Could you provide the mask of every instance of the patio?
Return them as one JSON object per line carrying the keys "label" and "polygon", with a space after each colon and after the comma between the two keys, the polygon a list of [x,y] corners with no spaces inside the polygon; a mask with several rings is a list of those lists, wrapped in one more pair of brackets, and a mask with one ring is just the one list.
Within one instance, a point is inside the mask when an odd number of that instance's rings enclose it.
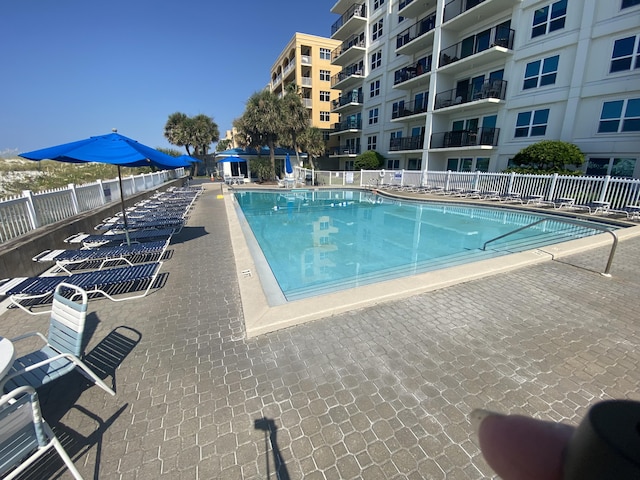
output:
{"label": "patio", "polygon": [[[119,303],[98,299],[89,302],[88,330],[94,330],[86,350],[88,360],[116,390],[115,398],[86,383],[75,372],[40,392],[43,413],[85,478],[151,479],[278,478],[300,479],[379,478],[481,479],[492,475],[479,453],[467,416],[474,407],[518,413],[577,424],[590,405],[603,398],[640,398],[637,382],[640,359],[637,313],[640,309],[640,237],[620,241],[609,279],[597,274],[608,257],[609,246],[568,257],[335,316],[246,340],[243,313],[224,200],[217,198],[221,186],[207,182],[184,229],[172,242],[173,257],[165,263],[166,284],[143,299]],[[8,337],[40,329],[44,320],[13,308],[3,313],[1,335]],[[55,457],[31,471],[31,478],[56,478],[61,465]],[[115,354],[105,360],[105,350]]]}

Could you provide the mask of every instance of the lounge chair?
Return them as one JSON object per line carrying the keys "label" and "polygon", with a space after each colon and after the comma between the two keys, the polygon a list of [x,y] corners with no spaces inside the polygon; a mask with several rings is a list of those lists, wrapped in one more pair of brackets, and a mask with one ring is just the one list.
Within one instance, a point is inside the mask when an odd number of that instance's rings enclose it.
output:
{"label": "lounge chair", "polygon": [[41,457],[54,448],[76,480],[82,480],[82,477],[60,442],[42,416],[37,393],[34,388],[26,386],[11,391],[0,399],[0,473],[6,480],[15,478]]}
{"label": "lounge chair", "polygon": [[610,202],[598,201],[594,201],[592,202],[588,202],[584,204],[576,204],[572,205],[572,208],[580,210],[586,210],[590,214],[596,214],[600,213],[605,214],[608,212],[610,206]]}
{"label": "lounge chair", "polygon": [[[146,218],[146,217],[137,218],[135,217],[131,218],[127,217],[127,227],[130,229],[157,229],[172,228],[177,230],[182,228],[184,225],[184,218],[167,217],[163,218],[159,217]],[[118,231],[124,229],[124,219],[116,219],[118,220],[103,223],[96,226],[95,230]]]}
{"label": "lounge chair", "polygon": [[[69,237],[64,240],[65,243],[76,244],[81,243],[86,246],[118,245],[126,242],[127,238],[126,233],[116,233],[94,234],[79,233]],[[162,229],[148,229],[132,230],[128,232],[129,240],[139,242],[170,238],[176,231],[174,228],[164,228]]]}
{"label": "lounge chair", "polygon": [[132,262],[131,259],[136,258],[149,262],[153,256],[156,260],[162,259],[164,253],[168,247],[170,239],[167,240],[109,247],[90,249],[60,250],[45,250],[32,259],[39,263],[55,262],[58,267],[68,273],[72,272],[68,269],[73,266],[80,267],[84,264],[90,262],[94,263],[101,262],[98,268],[101,269],[108,263],[119,263],[124,262],[130,265],[134,263],[142,263],[142,261]]}
{"label": "lounge chair", "polygon": [[565,207],[573,207],[575,204],[575,199],[567,197],[559,197],[552,200],[540,200],[537,205],[543,206],[547,206],[545,205],[551,206],[556,209],[559,209]]}
{"label": "lounge chair", "polygon": [[[49,311],[33,313],[23,302],[29,303],[35,300],[40,300],[44,302],[47,296],[51,295],[59,284],[66,283],[80,287],[89,294],[100,294],[114,301],[120,301],[129,300],[146,296],[154,284],[163,262],[154,262],[137,265],[111,268],[78,273],[74,273],[70,275],[31,277],[18,277],[0,281],[0,295],[8,296],[12,304],[33,315],[43,314]],[[139,294],[116,298],[105,290],[117,287],[132,286],[138,291],[143,290]],[[118,291],[118,293],[130,293],[131,289],[127,292]]]}
{"label": "lounge chair", "polygon": [[42,333],[36,332],[24,334],[11,340],[13,344],[28,338],[39,337],[45,344],[42,348],[24,355],[15,360],[7,375],[0,382],[0,392],[10,390],[24,386],[39,388],[77,369],[81,374],[111,395],[115,395],[114,391],[110,388],[92,371],[80,359],[83,347],[83,336],[85,327],[88,304],[88,296],[84,290],[74,285],[61,283],[54,290],[48,335],[45,337]]}

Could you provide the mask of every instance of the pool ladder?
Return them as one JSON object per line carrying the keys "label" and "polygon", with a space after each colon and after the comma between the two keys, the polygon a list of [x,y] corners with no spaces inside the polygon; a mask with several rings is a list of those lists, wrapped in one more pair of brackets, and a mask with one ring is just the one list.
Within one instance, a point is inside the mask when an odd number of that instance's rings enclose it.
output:
{"label": "pool ladder", "polygon": [[572,225],[590,229],[597,230],[611,234],[613,238],[613,242],[604,272],[601,272],[601,275],[610,277],[610,271],[616,249],[618,242],[618,238],[614,231],[611,230],[604,226],[588,224],[587,223],[568,219],[545,218],[537,221],[514,230],[489,240],[484,243],[482,250],[485,251],[488,244],[521,231],[548,221],[551,221],[570,224]]}

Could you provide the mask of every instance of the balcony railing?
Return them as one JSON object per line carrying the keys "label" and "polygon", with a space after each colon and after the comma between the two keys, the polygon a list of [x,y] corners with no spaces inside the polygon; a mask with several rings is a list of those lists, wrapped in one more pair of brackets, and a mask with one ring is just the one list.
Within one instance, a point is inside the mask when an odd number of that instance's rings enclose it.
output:
{"label": "balcony railing", "polygon": [[420,76],[425,74],[430,73],[432,66],[432,55],[429,55],[418,60],[415,65],[408,66],[398,70],[394,74],[394,85],[396,85]]}
{"label": "balcony railing", "polygon": [[456,88],[436,94],[435,101],[435,109],[443,108],[489,98],[504,100],[506,96],[506,88],[507,82],[503,80],[489,80],[480,85],[471,84],[465,89]]}
{"label": "balcony railing", "polygon": [[339,98],[332,101],[332,108],[335,109],[348,104],[354,103],[359,104],[363,104],[363,93],[359,91],[355,90],[339,97]]}
{"label": "balcony railing", "polygon": [[312,81],[311,77],[302,77],[301,76],[300,81],[301,86],[305,86],[309,87],[312,86]]}
{"label": "balcony railing", "polygon": [[354,4],[332,25],[331,30],[331,37],[349,20],[353,17],[357,17],[366,18],[366,4]]}
{"label": "balcony railing", "polygon": [[496,46],[512,49],[514,36],[514,30],[508,28],[503,26],[497,26],[488,31],[469,37],[458,43],[444,49],[440,53],[439,67],[441,67],[486,50]]}
{"label": "balcony railing", "polygon": [[343,69],[341,72],[340,72],[331,78],[331,83],[332,87],[349,77],[354,76],[362,76],[363,74],[362,67],[355,64],[353,64]]}
{"label": "balcony railing", "polygon": [[428,91],[422,99],[415,100],[406,104],[398,105],[394,105],[392,113],[392,119],[401,118],[417,114],[423,113],[427,111],[427,107]]}
{"label": "balcony railing", "polygon": [[331,150],[331,154],[335,156],[338,155],[357,155],[361,153],[360,145],[340,145],[339,147],[335,147]]}
{"label": "balcony railing", "polygon": [[392,138],[390,139],[389,150],[392,151],[415,150],[420,150],[424,148],[424,135],[420,135],[416,136],[408,137]]}
{"label": "balcony railing", "polygon": [[472,8],[479,4],[484,2],[486,0],[452,0],[446,4],[444,8],[443,23],[446,22]]}
{"label": "balcony railing", "polygon": [[350,49],[354,47],[358,47],[365,48],[365,40],[362,35],[353,35],[339,46],[331,52],[331,61],[333,61],[340,56]]}
{"label": "balcony railing", "polygon": [[359,118],[351,118],[353,119],[348,119],[344,121],[334,124],[333,133],[337,132],[349,130],[362,130],[362,120]]}
{"label": "balcony railing", "polygon": [[406,6],[413,2],[413,0],[400,0],[398,10],[401,10]]}
{"label": "balcony railing", "polygon": [[491,128],[483,127],[475,130],[458,130],[445,132],[433,133],[431,137],[431,148],[450,148],[476,146],[497,146],[498,142],[499,128]]}
{"label": "balcony railing", "polygon": [[396,44],[396,49],[401,47],[432,30],[435,29],[436,13],[424,18],[404,31],[397,35]]}

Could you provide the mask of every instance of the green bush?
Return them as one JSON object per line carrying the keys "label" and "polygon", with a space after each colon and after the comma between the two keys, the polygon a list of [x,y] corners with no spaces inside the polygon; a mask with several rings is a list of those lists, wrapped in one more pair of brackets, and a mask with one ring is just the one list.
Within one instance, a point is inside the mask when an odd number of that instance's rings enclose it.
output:
{"label": "green bush", "polygon": [[359,155],[354,161],[354,170],[375,170],[383,166],[384,162],[384,157],[379,153],[373,150],[369,150]]}
{"label": "green bush", "polygon": [[546,173],[555,173],[567,175],[581,175],[583,172],[575,170],[584,164],[585,158],[584,153],[575,145],[567,142],[551,140],[545,140],[530,145],[524,148],[517,153],[512,160],[513,165],[504,171],[506,172],[527,173],[533,173],[537,174]]}

